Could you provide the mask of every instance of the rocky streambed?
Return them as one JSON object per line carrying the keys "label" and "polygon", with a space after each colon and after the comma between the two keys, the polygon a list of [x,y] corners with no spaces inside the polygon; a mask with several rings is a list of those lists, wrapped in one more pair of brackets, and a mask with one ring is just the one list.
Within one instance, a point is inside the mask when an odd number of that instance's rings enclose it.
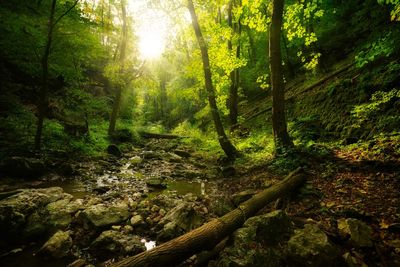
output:
{"label": "rocky streambed", "polygon": [[[185,150],[174,150],[166,151],[160,148],[157,140],[144,148],[131,150],[120,157],[109,156],[94,162],[76,162],[72,161],[53,164],[49,171],[33,169],[51,165],[33,159],[17,157],[7,159],[2,167],[7,175],[0,180],[0,236],[5,237],[0,240],[0,266],[65,266],[76,261],[72,266],[80,266],[99,263],[138,253],[154,246],[158,243],[175,237],[199,226],[211,218],[221,215],[229,209],[218,189],[222,174],[221,169],[208,165]],[[23,175],[31,171],[35,172],[36,179],[24,179]],[[17,166],[18,170],[11,170]]]}

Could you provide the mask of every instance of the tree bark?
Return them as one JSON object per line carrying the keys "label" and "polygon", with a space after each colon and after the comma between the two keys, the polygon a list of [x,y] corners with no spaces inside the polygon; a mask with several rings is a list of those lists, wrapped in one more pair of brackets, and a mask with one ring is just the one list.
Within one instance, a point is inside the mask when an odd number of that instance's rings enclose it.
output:
{"label": "tree bark", "polygon": [[218,110],[215,97],[215,94],[212,82],[212,78],[210,66],[207,46],[204,39],[199,25],[197,16],[195,12],[194,6],[192,0],[188,0],[188,8],[192,19],[192,23],[195,33],[201,52],[202,57],[204,74],[205,78],[205,85],[207,92],[208,101],[210,106],[212,117],[214,122],[220,145],[223,150],[228,158],[233,159],[239,154],[228,138],[224,130],[220,116]]}
{"label": "tree bark", "polygon": [[125,259],[111,266],[114,267],[134,267],[169,266],[174,266],[194,254],[206,250],[212,250],[218,243],[237,229],[241,227],[247,219],[253,216],[268,203],[273,201],[292,191],[302,184],[306,180],[306,175],[302,169],[299,168],[287,176],[284,180],[265,190],[239,205],[236,209],[219,218],[213,220],[194,230],[167,242],[153,249]]}
{"label": "tree bark", "polygon": [[41,87],[39,95],[38,115],[38,119],[36,132],[35,139],[35,150],[41,150],[41,145],[42,133],[44,121],[48,108],[48,62],[50,53],[51,45],[52,47],[53,34],[55,23],[54,24],[55,18],[55,12],[56,4],[57,0],[52,0],[49,19],[48,22],[47,35],[47,39],[45,47],[44,52],[41,59],[42,72]]}
{"label": "tree bark", "polygon": [[[230,77],[231,83],[230,85],[228,105],[229,113],[229,120],[231,128],[237,124],[238,112],[238,104],[239,96],[238,98],[239,78],[239,69],[237,68],[230,73]],[[241,25],[239,20],[236,24],[233,24],[232,19],[232,11],[234,3],[234,0],[230,0],[228,8],[228,24],[232,31],[240,37],[241,31]],[[239,39],[236,49],[236,58],[240,58],[240,41]],[[228,50],[232,52],[233,51],[232,38],[228,39]]]}
{"label": "tree bark", "polygon": [[284,88],[283,76],[282,72],[281,51],[280,40],[282,21],[284,2],[284,0],[273,0],[272,19],[269,34],[269,58],[271,78],[272,96],[272,117],[273,131],[275,146],[275,152],[280,153],[283,149],[292,147],[293,145],[287,131],[287,127],[285,115]]}
{"label": "tree bark", "polygon": [[[126,8],[126,4],[125,0],[122,0],[121,3],[122,25],[122,34],[120,48],[119,62],[120,64],[120,74],[123,74],[124,70],[124,64],[126,55],[127,35],[127,25]],[[116,87],[116,93],[113,105],[113,108],[110,120],[110,122],[108,130],[108,134],[111,135],[115,130],[116,123],[121,103],[123,85],[118,82],[119,83]]]}

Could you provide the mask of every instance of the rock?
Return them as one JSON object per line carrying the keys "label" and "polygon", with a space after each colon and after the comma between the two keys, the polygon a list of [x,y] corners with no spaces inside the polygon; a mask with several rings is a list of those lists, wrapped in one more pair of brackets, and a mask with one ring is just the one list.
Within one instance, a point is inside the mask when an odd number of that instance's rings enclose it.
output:
{"label": "rock", "polygon": [[44,162],[40,159],[33,158],[15,157],[8,157],[3,160],[0,167],[0,171],[8,175],[13,176],[24,178],[28,178],[37,177],[44,174],[46,170]]}
{"label": "rock", "polygon": [[[282,248],[283,246],[277,244],[287,240],[288,235],[293,232],[290,218],[282,211],[278,210],[264,215],[252,217],[246,221],[243,227],[235,231],[233,235],[233,246],[226,248],[221,254],[218,266],[257,266],[261,267],[268,266],[272,267],[279,266],[283,266],[286,259],[286,251]],[[261,243],[268,245],[266,246],[261,246]]]}
{"label": "rock", "polygon": [[135,236],[113,230],[108,230],[103,232],[94,240],[90,246],[91,251],[95,254],[102,259],[109,258],[109,254],[116,255],[133,255],[145,251],[145,247],[141,240],[138,236]]}
{"label": "rock", "polygon": [[179,156],[184,158],[188,158],[192,155],[190,153],[184,150],[174,150],[174,153]]}
{"label": "rock", "polygon": [[64,257],[68,255],[70,251],[69,251],[72,246],[72,239],[70,236],[69,232],[59,231],[58,231],[45,243],[39,251],[38,253],[45,256],[49,256],[55,258],[60,258]]}
{"label": "rock", "polygon": [[356,219],[350,218],[345,219],[338,219],[338,229],[340,234],[344,237],[349,237],[349,242],[353,245],[357,247],[372,247],[373,243],[371,238],[372,236],[372,228],[363,222]]}
{"label": "rock", "polygon": [[122,152],[120,150],[117,145],[113,144],[112,144],[108,146],[107,149],[108,154],[110,154],[116,157],[120,157],[122,156]]}
{"label": "rock", "polygon": [[338,247],[329,242],[327,235],[314,224],[306,224],[303,229],[295,230],[295,233],[288,242],[288,250],[289,254],[288,256],[293,265],[291,266],[344,266],[339,264],[343,260],[340,256],[340,251]]}
{"label": "rock", "polygon": [[177,154],[172,153],[168,152],[167,155],[168,161],[174,163],[181,163],[182,161],[182,157],[177,155]]}
{"label": "rock", "polygon": [[234,194],[231,198],[233,203],[237,206],[241,203],[249,199],[257,193],[255,192],[257,191],[249,189],[251,190],[247,190]]}
{"label": "rock", "polygon": [[91,206],[80,213],[80,217],[84,224],[85,224],[87,228],[89,223],[97,227],[101,227],[120,223],[128,219],[130,215],[129,209],[127,204],[123,203],[119,203],[109,206],[104,205],[106,204],[98,204]]}
{"label": "rock", "polygon": [[292,223],[290,219],[284,211],[280,210],[275,211],[271,212],[264,215],[252,217],[245,222],[244,227],[252,227],[256,228],[257,240],[261,241],[269,245],[273,245],[285,239],[285,235],[287,235],[293,232],[293,228]]}
{"label": "rock", "polygon": [[136,226],[140,225],[144,223],[143,219],[141,215],[137,215],[133,216],[130,220],[130,222],[132,226]]}
{"label": "rock", "polygon": [[147,186],[159,189],[163,189],[167,188],[167,184],[161,179],[157,178],[151,178],[147,180],[146,183]]}
{"label": "rock", "polygon": [[0,235],[6,237],[16,237],[21,236],[21,234],[29,216],[36,211],[43,208],[51,202],[54,202],[67,196],[60,187],[50,187],[52,188],[34,189],[25,189],[20,192],[0,201]]}
{"label": "rock", "polygon": [[196,212],[195,207],[195,203],[182,202],[172,209],[160,220],[159,224],[164,225],[162,230],[158,233],[158,239],[165,240],[178,236],[195,228],[202,225],[204,219]]}

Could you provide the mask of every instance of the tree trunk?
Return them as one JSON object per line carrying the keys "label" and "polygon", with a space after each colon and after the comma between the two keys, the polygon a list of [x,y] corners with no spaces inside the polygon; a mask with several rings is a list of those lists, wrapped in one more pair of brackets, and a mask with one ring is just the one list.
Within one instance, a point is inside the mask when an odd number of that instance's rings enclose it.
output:
{"label": "tree trunk", "polygon": [[[238,101],[239,73],[239,69],[237,68],[230,73],[230,77],[231,83],[229,93],[228,107],[229,111],[229,118],[230,126],[233,127],[237,124],[238,110]],[[240,20],[234,25],[232,21],[232,14],[233,4],[234,0],[230,0],[228,8],[228,24],[235,34],[238,34],[240,38],[241,29]],[[236,58],[240,58],[240,41],[239,39],[236,49]],[[228,39],[228,50],[233,51],[232,39]]]}
{"label": "tree trunk", "polygon": [[47,39],[45,47],[44,52],[41,59],[42,72],[41,87],[39,95],[38,115],[38,119],[36,132],[35,139],[35,145],[34,143],[35,150],[41,150],[41,143],[44,120],[46,116],[48,108],[48,63],[53,36],[53,32],[55,24],[54,22],[55,18],[55,12],[56,4],[57,0],[52,0],[50,14],[48,22]]}
{"label": "tree trunk", "polygon": [[272,119],[275,148],[276,153],[280,153],[282,149],[288,148],[293,146],[292,142],[287,132],[287,127],[285,115],[284,86],[282,70],[281,53],[280,40],[282,21],[284,2],[284,0],[273,0],[272,20],[271,22],[269,34],[269,55],[272,91]]}
{"label": "tree trunk", "polygon": [[168,266],[174,266],[192,255],[201,251],[213,249],[219,242],[234,231],[242,226],[247,219],[253,216],[268,203],[292,191],[299,186],[305,181],[305,174],[300,168],[290,174],[286,179],[275,185],[261,192],[250,199],[244,202],[236,209],[219,218],[215,219],[192,231],[160,245],[153,249],[125,259],[111,266],[114,267],[133,267]]}
{"label": "tree trunk", "polygon": [[[122,75],[124,71],[124,64],[126,52],[127,38],[127,25],[126,8],[126,4],[125,0],[122,0],[121,3],[122,25],[122,34],[120,48],[120,54],[119,58],[120,66],[120,74]],[[116,93],[113,105],[113,108],[111,116],[110,121],[108,132],[110,136],[115,130],[116,123],[121,103],[122,90],[123,85],[118,82],[119,83],[116,87]]]}
{"label": "tree trunk", "polygon": [[197,17],[192,0],[188,0],[188,8],[192,19],[192,23],[195,33],[201,52],[202,57],[204,74],[205,78],[205,85],[207,92],[208,100],[210,107],[212,116],[218,136],[218,139],[221,147],[229,159],[233,159],[239,154],[228,138],[225,133],[222,123],[218,110],[216,102],[214,88],[213,88],[211,72],[208,53],[207,47],[200,28]]}

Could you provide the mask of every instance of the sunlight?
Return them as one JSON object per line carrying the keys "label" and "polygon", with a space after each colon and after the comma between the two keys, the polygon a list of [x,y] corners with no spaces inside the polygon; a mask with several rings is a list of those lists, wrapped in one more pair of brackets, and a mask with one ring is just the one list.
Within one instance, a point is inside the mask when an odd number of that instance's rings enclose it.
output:
{"label": "sunlight", "polygon": [[160,27],[159,29],[155,29],[143,30],[137,32],[137,34],[139,38],[139,49],[141,56],[145,59],[154,59],[159,57],[163,53],[165,46],[165,34]]}
{"label": "sunlight", "polygon": [[168,28],[169,20],[165,14],[157,10],[150,8],[145,0],[137,0],[129,2],[129,10],[131,14],[134,14],[135,22],[134,31],[139,40],[139,50],[141,58],[146,59],[155,59],[161,56],[164,51],[168,34]]}

